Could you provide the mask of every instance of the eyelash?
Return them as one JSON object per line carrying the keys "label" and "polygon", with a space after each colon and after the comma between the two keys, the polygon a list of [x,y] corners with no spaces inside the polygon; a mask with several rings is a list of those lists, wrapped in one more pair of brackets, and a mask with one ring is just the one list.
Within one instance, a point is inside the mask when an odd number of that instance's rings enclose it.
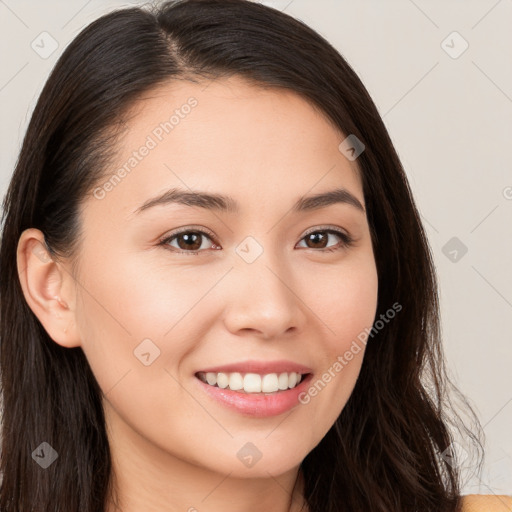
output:
{"label": "eyelash", "polygon": [[[193,229],[189,227],[184,229],[176,231],[165,237],[159,240],[158,245],[163,247],[173,252],[190,255],[197,255],[204,250],[196,251],[185,251],[177,249],[168,245],[170,241],[171,241],[181,234],[189,234],[191,233],[204,235],[213,241],[214,235],[210,232],[203,229]],[[301,241],[309,235],[320,232],[321,233],[328,233],[338,235],[342,241],[336,246],[322,249],[306,248],[314,251],[327,252],[332,252],[347,248],[349,248],[353,243],[352,237],[346,233],[337,229],[329,228],[317,228],[306,233],[301,239]]]}

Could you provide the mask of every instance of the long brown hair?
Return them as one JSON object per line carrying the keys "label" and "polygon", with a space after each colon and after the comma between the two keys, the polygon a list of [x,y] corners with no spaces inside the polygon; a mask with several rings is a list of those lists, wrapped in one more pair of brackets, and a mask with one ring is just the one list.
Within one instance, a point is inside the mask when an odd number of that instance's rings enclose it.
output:
{"label": "long brown hair", "polygon": [[[81,239],[79,207],[101,179],[125,113],[145,91],[173,79],[203,80],[232,75],[244,76],[256,85],[293,90],[312,103],[344,134],[354,134],[366,147],[358,160],[378,274],[378,318],[397,302],[404,310],[368,340],[362,368],[351,397],[331,429],[302,462],[306,499],[312,512],[364,511],[373,512],[454,512],[460,504],[460,470],[446,454],[454,440],[451,426],[456,426],[481,449],[475,431],[479,424],[474,412],[447,375],[442,354],[437,284],[429,246],[402,166],[378,111],[361,81],[341,55],[324,38],[298,20],[272,8],[244,0],[187,0],[167,2],[157,7],[120,9],[103,16],[86,27],[64,51],[47,81],[34,110],[4,202],[0,256],[2,437],[0,507],[1,512],[103,512],[109,497],[112,467],[99,387],[81,348],[66,349],[52,341],[25,301],[17,274],[16,247],[22,231],[32,226],[43,231],[49,252],[55,257],[76,255]],[[56,448],[59,462],[43,470],[30,456],[43,441]],[[476,427],[467,429],[450,398],[451,391],[461,398]]]}

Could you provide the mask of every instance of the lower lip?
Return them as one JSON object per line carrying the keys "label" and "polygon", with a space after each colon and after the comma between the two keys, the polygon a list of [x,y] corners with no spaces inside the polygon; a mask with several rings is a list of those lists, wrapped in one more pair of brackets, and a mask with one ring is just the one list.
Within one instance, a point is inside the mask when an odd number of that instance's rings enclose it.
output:
{"label": "lower lip", "polygon": [[247,415],[255,417],[268,417],[281,414],[291,409],[299,404],[299,395],[308,388],[309,382],[312,378],[312,374],[308,374],[296,387],[286,390],[276,392],[271,394],[259,393],[243,393],[231,390],[227,388],[220,388],[216,386],[212,386],[195,377],[202,388],[210,396],[225,406],[238,412]]}

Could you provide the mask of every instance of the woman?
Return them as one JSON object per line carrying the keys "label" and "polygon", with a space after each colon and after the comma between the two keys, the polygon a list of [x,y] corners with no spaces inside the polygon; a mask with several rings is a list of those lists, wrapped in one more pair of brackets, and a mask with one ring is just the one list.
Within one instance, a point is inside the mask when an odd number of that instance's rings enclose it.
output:
{"label": "woman", "polygon": [[[440,340],[436,281],[427,241],[404,172],[377,110],[360,80],[336,50],[310,28],[277,10],[242,0],[189,0],[168,2],[153,11],[133,8],[113,12],[92,23],[69,45],[50,76],[35,108],[5,201],[1,253],[1,358],[3,407],[1,512],[50,511],[224,510],[308,511],[469,511],[477,498],[460,497],[460,468],[453,456],[452,419],[478,445],[477,435],[463,425],[448,396],[452,386],[445,373]],[[507,505],[507,496],[487,498],[481,510]]]}

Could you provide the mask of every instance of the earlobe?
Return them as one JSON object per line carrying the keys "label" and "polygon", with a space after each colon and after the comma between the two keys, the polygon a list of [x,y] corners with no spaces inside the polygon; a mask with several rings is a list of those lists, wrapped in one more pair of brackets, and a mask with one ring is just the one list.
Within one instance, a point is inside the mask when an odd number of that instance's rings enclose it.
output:
{"label": "earlobe", "polygon": [[75,286],[74,279],[61,262],[54,260],[47,249],[43,233],[39,229],[30,228],[22,232],[19,240],[17,250],[17,261],[18,273],[22,290],[28,305],[39,320],[50,337],[58,344],[68,348],[80,346],[80,340],[76,326],[75,311],[72,291]]}

